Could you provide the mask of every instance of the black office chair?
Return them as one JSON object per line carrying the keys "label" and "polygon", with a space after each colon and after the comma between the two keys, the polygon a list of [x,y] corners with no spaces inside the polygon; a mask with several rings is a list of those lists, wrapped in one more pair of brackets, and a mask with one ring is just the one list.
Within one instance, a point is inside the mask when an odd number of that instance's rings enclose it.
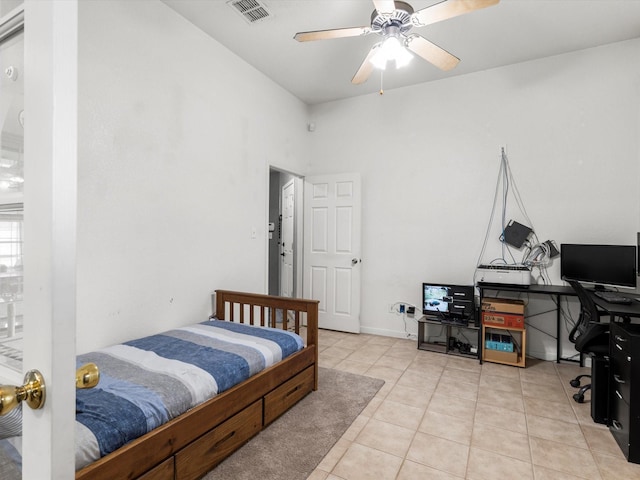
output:
{"label": "black office chair", "polygon": [[[609,315],[606,312],[598,310],[596,305],[590,295],[580,283],[573,281],[569,281],[569,283],[577,294],[581,306],[580,315],[578,320],[569,334],[569,338],[575,345],[576,350],[582,354],[592,355],[592,374],[594,362],[607,356],[609,352],[609,323],[600,323],[600,317],[604,315]],[[574,400],[579,403],[583,403],[585,393],[592,388],[590,383],[581,387],[579,391],[573,395]],[[581,379],[585,377],[591,378],[593,375],[578,375],[578,376],[570,381],[570,385],[576,388],[581,386]]]}

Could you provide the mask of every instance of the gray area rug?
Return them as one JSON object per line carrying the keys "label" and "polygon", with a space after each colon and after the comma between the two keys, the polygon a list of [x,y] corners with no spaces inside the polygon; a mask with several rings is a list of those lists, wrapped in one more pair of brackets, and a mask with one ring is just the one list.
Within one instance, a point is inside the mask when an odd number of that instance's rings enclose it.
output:
{"label": "gray area rug", "polygon": [[204,477],[203,480],[256,480],[302,480],[306,479],[384,384],[382,380],[326,368],[319,368],[319,389],[311,393]]}

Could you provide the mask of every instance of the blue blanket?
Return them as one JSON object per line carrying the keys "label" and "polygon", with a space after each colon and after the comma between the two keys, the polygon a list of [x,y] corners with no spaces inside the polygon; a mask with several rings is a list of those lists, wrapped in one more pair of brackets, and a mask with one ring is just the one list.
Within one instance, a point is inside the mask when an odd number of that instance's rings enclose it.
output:
{"label": "blue blanket", "polygon": [[303,348],[303,341],[298,335],[282,330],[212,320],[117,345],[78,356],[77,366],[90,362],[96,363],[100,371],[100,383],[96,388],[76,391],[76,469],[81,468],[186,411],[228,389]]}

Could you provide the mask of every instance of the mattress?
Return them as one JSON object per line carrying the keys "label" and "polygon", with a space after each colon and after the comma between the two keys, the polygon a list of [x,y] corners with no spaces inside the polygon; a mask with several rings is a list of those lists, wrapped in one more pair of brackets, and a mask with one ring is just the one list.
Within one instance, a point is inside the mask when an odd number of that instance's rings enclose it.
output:
{"label": "mattress", "polygon": [[251,326],[213,319],[209,321],[180,328],[77,356],[77,367],[92,361],[99,366],[100,382],[96,388],[76,391],[76,469],[82,468],[203,402],[227,390],[303,348],[303,339],[294,333],[272,328]]}

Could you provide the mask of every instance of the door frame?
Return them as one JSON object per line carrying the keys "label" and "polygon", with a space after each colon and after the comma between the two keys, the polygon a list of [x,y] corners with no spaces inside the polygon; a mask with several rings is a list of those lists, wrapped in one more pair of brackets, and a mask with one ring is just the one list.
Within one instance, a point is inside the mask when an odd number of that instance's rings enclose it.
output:
{"label": "door frame", "polygon": [[[279,216],[282,235],[280,235],[279,255],[281,256],[279,263],[279,292],[280,296],[289,296],[294,297],[296,292],[296,287],[294,281],[296,277],[294,269],[298,258],[298,254],[296,250],[297,243],[295,240],[296,227],[295,222],[296,218],[295,185],[295,177],[291,177],[283,184],[280,180],[280,211]],[[285,200],[285,190],[290,187],[293,188],[293,211],[291,217],[291,245],[287,248],[285,241],[285,224],[287,224],[284,214],[286,209]],[[289,283],[291,290],[290,295],[286,295],[286,287],[283,288],[283,281],[287,274],[285,269],[286,261],[285,263],[287,249],[291,251],[291,282],[284,282],[286,286]]]}
{"label": "door frame", "polygon": [[[266,259],[265,292],[270,293],[270,269],[275,267],[271,264],[270,266],[270,252],[268,224],[272,219],[270,216],[270,204],[273,198],[278,198],[278,212],[282,213],[282,208],[280,204],[280,195],[282,182],[279,182],[279,186],[275,195],[271,190],[271,173],[277,173],[287,175],[293,177],[294,181],[294,193],[295,197],[294,214],[294,249],[295,253],[294,264],[294,297],[301,298],[303,290],[303,257],[302,253],[303,243],[303,194],[304,176],[278,167],[270,164],[267,173],[267,198],[265,216],[267,225],[265,239]],[[275,266],[278,272],[276,283],[279,291],[280,285],[280,264],[279,259]],[[276,221],[274,238],[277,234],[278,225]]]}

